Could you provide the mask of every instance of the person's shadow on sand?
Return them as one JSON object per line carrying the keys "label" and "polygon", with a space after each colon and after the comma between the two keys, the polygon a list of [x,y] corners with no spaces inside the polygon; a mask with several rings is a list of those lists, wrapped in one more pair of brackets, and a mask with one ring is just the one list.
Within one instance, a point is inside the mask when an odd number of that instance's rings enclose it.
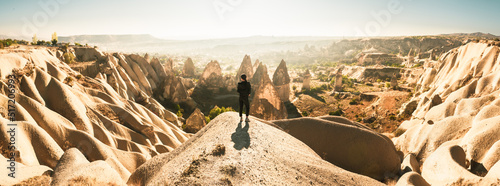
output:
{"label": "person's shadow on sand", "polygon": [[232,141],[235,143],[234,146],[235,149],[240,150],[243,148],[248,148],[250,144],[250,139],[248,131],[249,127],[249,122],[245,122],[245,125],[242,129],[242,122],[240,122],[239,121],[238,126],[235,130],[235,131],[231,136]]}

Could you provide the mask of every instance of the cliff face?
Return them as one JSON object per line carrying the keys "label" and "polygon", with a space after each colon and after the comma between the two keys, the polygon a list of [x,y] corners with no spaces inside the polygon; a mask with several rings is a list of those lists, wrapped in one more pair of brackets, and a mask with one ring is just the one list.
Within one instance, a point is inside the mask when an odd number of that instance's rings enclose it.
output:
{"label": "cliff face", "polygon": [[[414,154],[419,161],[423,162],[422,175],[430,184],[454,184],[478,183],[489,184],[498,178],[495,167],[499,167],[500,137],[500,88],[500,68],[499,47],[487,41],[472,43],[453,49],[442,55],[439,60],[439,64],[428,67],[418,81],[416,95],[410,102],[417,106],[412,115],[412,119],[402,123],[398,130],[405,131],[403,135],[393,139],[397,147],[401,149],[405,154]],[[479,177],[472,173],[487,175],[484,177]]]}

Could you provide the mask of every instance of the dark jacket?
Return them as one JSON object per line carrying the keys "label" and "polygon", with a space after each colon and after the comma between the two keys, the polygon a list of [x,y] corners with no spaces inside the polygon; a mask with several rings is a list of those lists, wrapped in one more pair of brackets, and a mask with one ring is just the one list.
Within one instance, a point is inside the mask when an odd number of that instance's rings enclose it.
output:
{"label": "dark jacket", "polygon": [[241,96],[248,96],[251,92],[251,86],[249,82],[247,81],[242,81],[240,82],[239,82],[237,87],[237,91],[240,95]]}

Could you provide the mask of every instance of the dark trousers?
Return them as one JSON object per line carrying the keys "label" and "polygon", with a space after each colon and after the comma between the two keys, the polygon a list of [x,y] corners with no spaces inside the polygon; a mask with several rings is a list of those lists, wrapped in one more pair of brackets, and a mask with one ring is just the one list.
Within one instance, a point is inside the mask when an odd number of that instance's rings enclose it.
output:
{"label": "dark trousers", "polygon": [[248,96],[244,96],[240,95],[239,100],[239,116],[242,117],[243,105],[245,105],[246,111],[245,113],[248,118],[249,112],[249,108],[250,108],[249,104],[249,100]]}

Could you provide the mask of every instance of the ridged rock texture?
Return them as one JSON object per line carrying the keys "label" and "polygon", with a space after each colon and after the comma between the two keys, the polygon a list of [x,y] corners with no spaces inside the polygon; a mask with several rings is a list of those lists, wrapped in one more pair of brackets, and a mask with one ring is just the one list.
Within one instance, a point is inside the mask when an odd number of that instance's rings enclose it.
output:
{"label": "ridged rock texture", "polygon": [[425,65],[425,71],[417,83],[417,92],[410,102],[413,105],[417,105],[411,119],[402,123],[399,130],[406,131],[403,135],[393,139],[397,148],[401,149],[406,154],[414,154],[419,162],[423,162],[422,173],[423,178],[431,185],[470,184],[499,184],[498,169],[493,168],[499,164],[500,156],[500,96],[500,68],[499,47],[494,45],[489,41],[481,41],[466,44],[441,55],[436,65]]}
{"label": "ridged rock texture", "polygon": [[[7,152],[10,137],[7,105],[9,92],[6,75],[16,74],[15,91],[15,98],[17,133],[16,133],[18,172],[19,177],[14,179],[4,174],[0,175],[0,184],[15,184],[25,178],[37,175],[48,175],[53,171],[53,184],[64,185],[72,183],[82,175],[99,183],[125,184],[128,176],[139,166],[156,155],[169,152],[180,145],[191,136],[180,129],[177,116],[163,107],[151,97],[151,93],[161,80],[157,74],[163,74],[163,68],[155,68],[141,56],[133,55],[98,53],[106,56],[104,62],[107,69],[99,73],[96,78],[82,76],[56,57],[56,53],[43,49],[29,49],[23,50],[0,50],[0,57],[2,79],[0,86],[0,105],[1,109],[0,126],[0,147],[3,157],[10,158]],[[76,53],[84,60],[92,60],[96,50],[92,48],[83,50],[77,48]],[[7,161],[2,161],[2,166]],[[49,174],[44,174],[47,170]]]}
{"label": "ridged rock texture", "polygon": [[290,101],[290,82],[291,82],[286,63],[283,59],[275,71],[273,75],[273,83],[276,89],[281,100],[284,102]]}

